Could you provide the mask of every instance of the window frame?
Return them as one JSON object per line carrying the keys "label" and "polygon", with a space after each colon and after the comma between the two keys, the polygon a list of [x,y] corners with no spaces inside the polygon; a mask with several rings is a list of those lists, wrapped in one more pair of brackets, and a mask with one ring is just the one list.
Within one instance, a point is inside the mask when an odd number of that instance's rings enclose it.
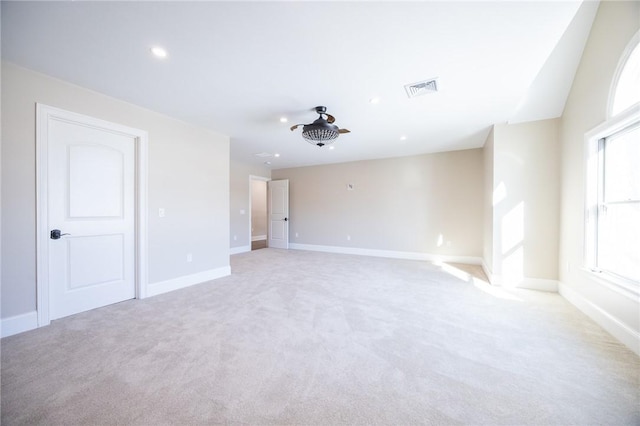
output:
{"label": "window frame", "polygon": [[608,119],[620,115],[636,106],[637,103],[626,109],[615,114],[613,113],[613,109],[620,81],[620,78],[630,58],[636,47],[640,48],[640,30],[638,30],[628,43],[619,59],[609,90],[609,94],[606,113]]}
{"label": "window frame", "polygon": [[607,286],[633,297],[640,297],[640,283],[609,272],[597,268],[598,217],[602,192],[602,183],[601,173],[603,156],[599,152],[603,140],[626,130],[630,130],[640,124],[640,102],[632,106],[606,121],[585,134],[585,175],[586,188],[585,201],[584,260],[583,269],[590,277]]}

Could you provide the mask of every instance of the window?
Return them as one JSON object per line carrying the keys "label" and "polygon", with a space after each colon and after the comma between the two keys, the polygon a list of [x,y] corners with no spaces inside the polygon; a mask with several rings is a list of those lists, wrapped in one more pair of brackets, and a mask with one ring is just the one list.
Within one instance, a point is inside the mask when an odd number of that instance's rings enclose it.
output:
{"label": "window", "polygon": [[585,255],[587,268],[609,282],[631,290],[636,294],[640,292],[640,31],[632,40],[620,61],[610,96],[610,119],[586,135],[587,151],[587,200]]}
{"label": "window", "polygon": [[610,115],[615,115],[623,111],[629,107],[640,101],[640,44],[636,41],[635,47],[627,55],[623,55],[623,61],[616,79],[613,94],[610,111]]}
{"label": "window", "polygon": [[594,271],[607,273],[626,280],[640,283],[640,123],[635,123],[630,126],[597,141],[596,169],[597,177],[597,199],[594,212],[595,229],[593,235],[595,242],[590,266]]}

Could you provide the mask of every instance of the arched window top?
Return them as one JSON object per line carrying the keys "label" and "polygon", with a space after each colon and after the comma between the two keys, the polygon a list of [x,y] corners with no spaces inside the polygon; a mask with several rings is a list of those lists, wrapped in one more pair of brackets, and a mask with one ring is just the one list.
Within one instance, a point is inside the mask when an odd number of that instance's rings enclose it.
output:
{"label": "arched window top", "polygon": [[634,105],[640,101],[640,30],[631,40],[624,52],[618,65],[610,94],[609,107],[609,117],[612,117]]}

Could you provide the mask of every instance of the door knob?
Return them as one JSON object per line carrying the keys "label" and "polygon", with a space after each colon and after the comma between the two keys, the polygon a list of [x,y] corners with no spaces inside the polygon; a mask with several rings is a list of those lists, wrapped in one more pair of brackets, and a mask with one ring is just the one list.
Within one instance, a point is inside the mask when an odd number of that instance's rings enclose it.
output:
{"label": "door knob", "polygon": [[286,217],[282,220],[287,221],[288,221],[288,217],[287,219]]}
{"label": "door knob", "polygon": [[53,229],[55,230],[51,230],[50,234],[50,238],[56,240],[61,238],[61,236],[67,235],[71,235],[67,233],[60,233],[62,232],[58,229]]}

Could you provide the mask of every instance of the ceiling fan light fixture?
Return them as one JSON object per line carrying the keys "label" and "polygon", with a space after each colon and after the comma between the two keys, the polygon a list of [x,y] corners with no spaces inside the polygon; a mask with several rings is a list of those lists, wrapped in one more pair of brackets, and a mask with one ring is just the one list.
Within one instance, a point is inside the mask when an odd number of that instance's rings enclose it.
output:
{"label": "ceiling fan light fixture", "polygon": [[331,115],[326,113],[326,107],[322,106],[317,106],[315,109],[319,116],[313,123],[307,124],[296,124],[289,129],[292,131],[296,130],[299,126],[303,126],[302,137],[308,142],[319,147],[331,144],[335,141],[341,133],[349,133],[349,129],[340,129],[337,125],[333,124],[336,119]]}
{"label": "ceiling fan light fixture", "polygon": [[302,135],[305,140],[310,143],[321,147],[333,143],[339,135],[337,126],[324,124],[325,123],[318,124],[314,123],[309,125],[304,126],[303,129]]}

